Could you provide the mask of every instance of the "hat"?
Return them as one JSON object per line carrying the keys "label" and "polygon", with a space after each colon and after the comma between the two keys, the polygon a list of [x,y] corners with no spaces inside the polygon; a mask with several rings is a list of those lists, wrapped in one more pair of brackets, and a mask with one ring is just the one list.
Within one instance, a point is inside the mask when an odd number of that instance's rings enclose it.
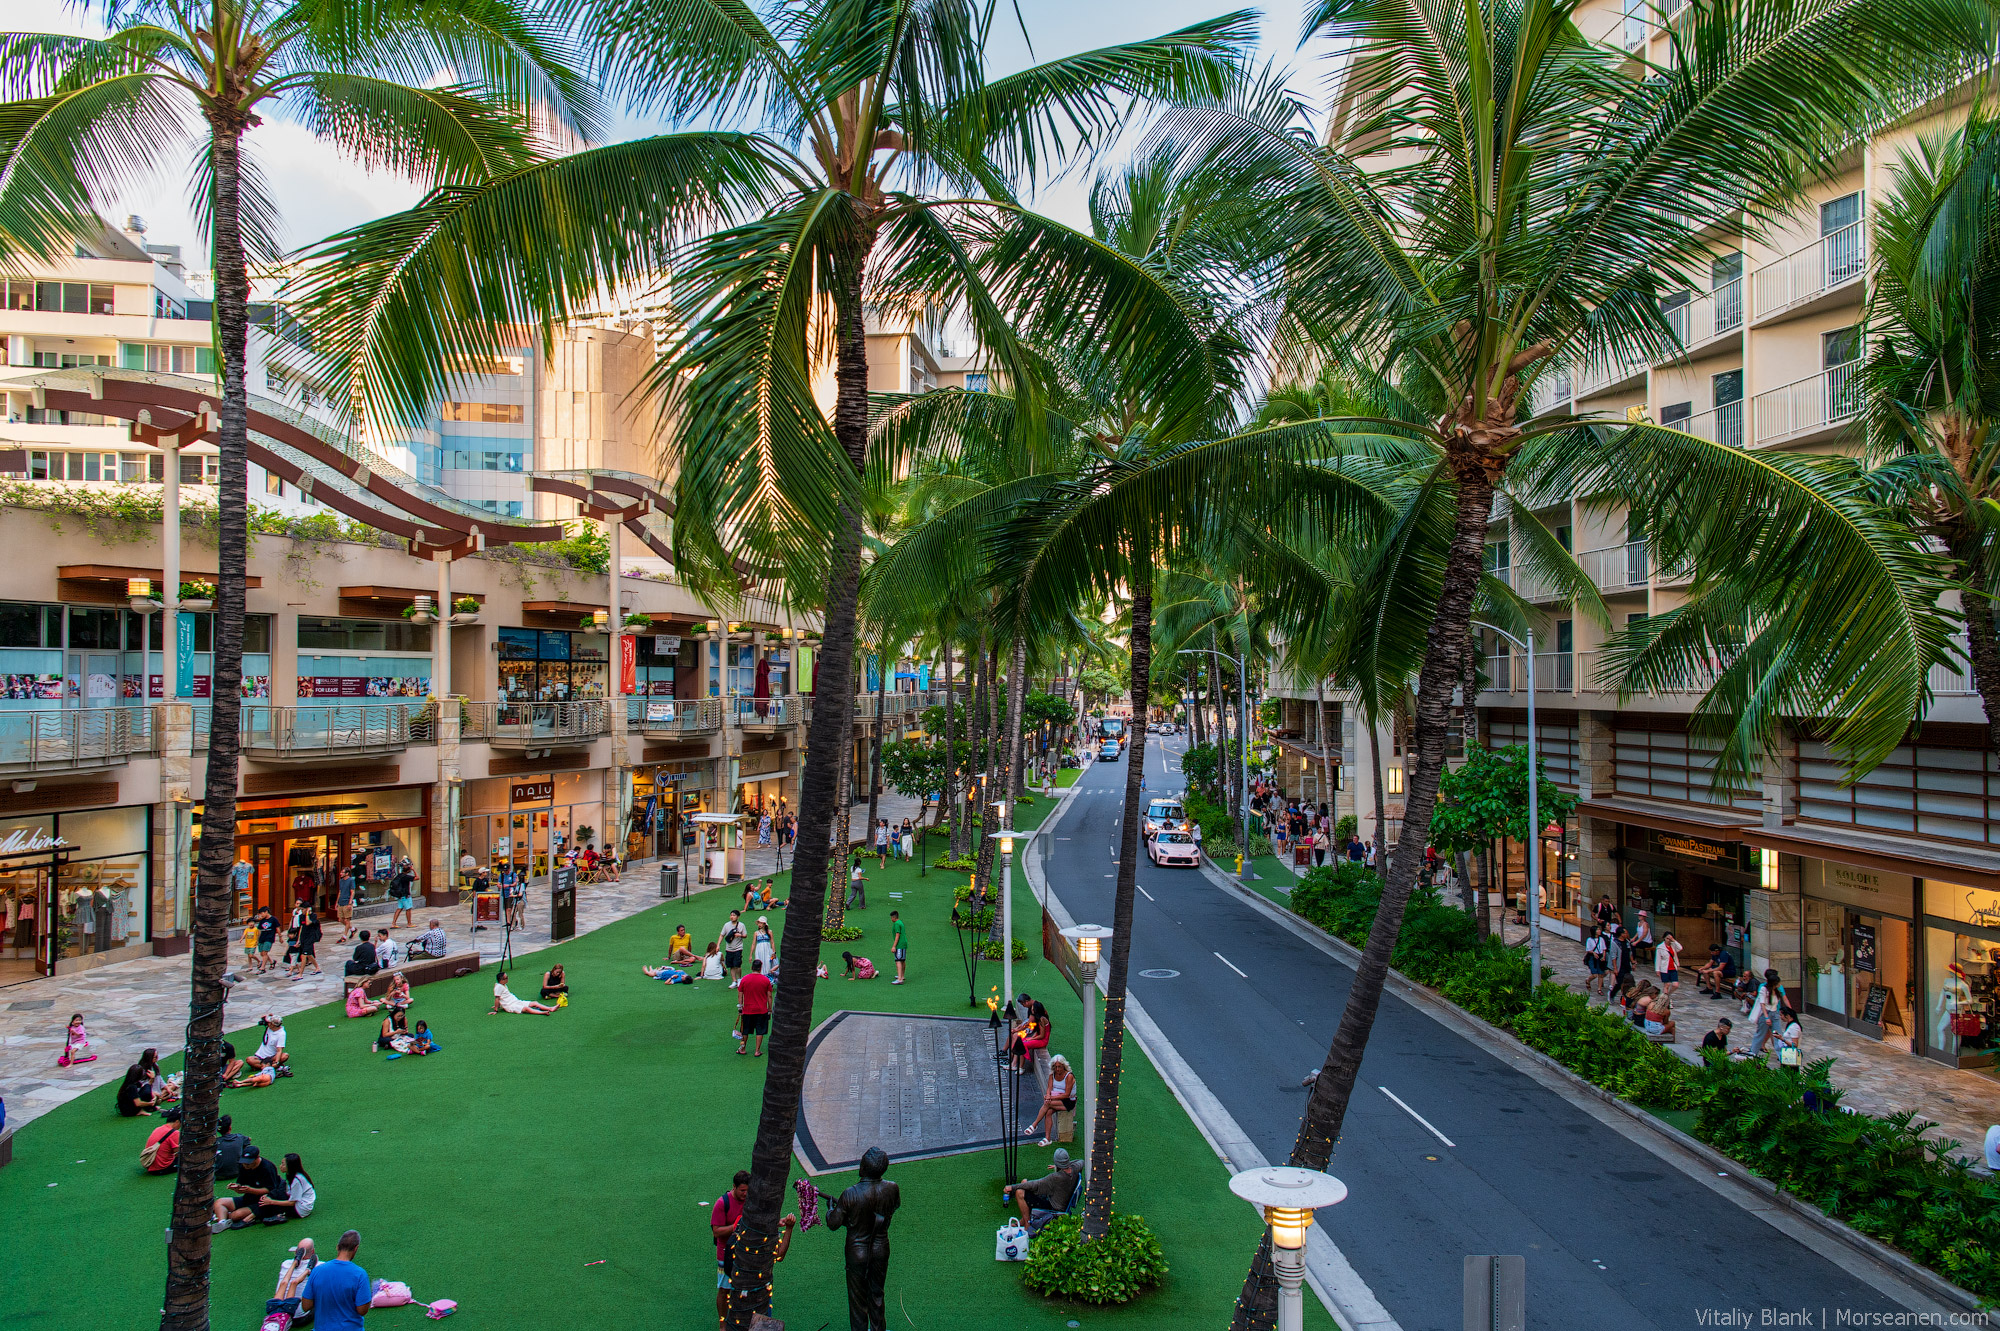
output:
{"label": "hat", "polygon": [[1070,1155],[1065,1148],[1059,1147],[1054,1151],[1053,1163],[1057,1168],[1071,1163]]}

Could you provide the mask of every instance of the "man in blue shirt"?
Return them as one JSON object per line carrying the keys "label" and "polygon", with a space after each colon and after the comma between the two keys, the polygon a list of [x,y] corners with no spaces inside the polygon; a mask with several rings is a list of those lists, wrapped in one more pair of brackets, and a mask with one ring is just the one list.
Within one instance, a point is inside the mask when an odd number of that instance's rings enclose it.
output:
{"label": "man in blue shirt", "polygon": [[300,1293],[300,1311],[312,1313],[315,1325],[325,1331],[360,1331],[372,1297],[369,1276],[354,1261],[360,1241],[358,1231],[348,1230],[339,1238],[335,1260],[322,1263],[313,1269]]}

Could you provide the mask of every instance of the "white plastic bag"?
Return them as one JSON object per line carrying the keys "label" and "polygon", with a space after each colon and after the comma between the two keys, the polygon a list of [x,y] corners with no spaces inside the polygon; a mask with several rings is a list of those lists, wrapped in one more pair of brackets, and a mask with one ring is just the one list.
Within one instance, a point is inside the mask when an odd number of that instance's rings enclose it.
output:
{"label": "white plastic bag", "polygon": [[1010,1220],[996,1232],[996,1261],[1011,1261],[1026,1262],[1028,1253],[1028,1231],[1016,1220]]}

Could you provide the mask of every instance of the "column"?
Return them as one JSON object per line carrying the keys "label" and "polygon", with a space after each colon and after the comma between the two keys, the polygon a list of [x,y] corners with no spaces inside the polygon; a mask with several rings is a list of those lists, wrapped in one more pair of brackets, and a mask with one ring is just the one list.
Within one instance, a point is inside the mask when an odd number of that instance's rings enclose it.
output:
{"label": "column", "polygon": [[[1802,984],[1801,963],[1801,931],[1803,860],[1799,856],[1761,850],[1760,857],[1776,860],[1775,887],[1748,892],[1746,915],[1750,931],[1750,966],[1755,975],[1773,967],[1778,970],[1785,986],[1798,993]],[[1763,875],[1766,881],[1774,881],[1767,864]]]}
{"label": "column", "polygon": [[452,695],[451,627],[452,599],[451,572],[451,554],[440,550],[435,557],[437,571],[436,624],[434,629],[432,695],[437,701],[440,716],[447,709],[445,705]]}
{"label": "column", "polygon": [[[1580,711],[1578,715],[1578,788],[1580,799],[1609,797],[1615,791],[1615,712]],[[1584,901],[1593,902],[1602,895],[1619,900],[1617,861],[1612,857],[1619,841],[1619,825],[1615,821],[1584,815],[1579,817],[1578,869]]]}
{"label": "column", "polygon": [[176,441],[166,445],[163,478],[163,507],[162,540],[163,577],[158,598],[165,608],[162,612],[162,703],[172,703],[177,695],[176,661],[177,611],[182,572],[179,484],[179,449]]}

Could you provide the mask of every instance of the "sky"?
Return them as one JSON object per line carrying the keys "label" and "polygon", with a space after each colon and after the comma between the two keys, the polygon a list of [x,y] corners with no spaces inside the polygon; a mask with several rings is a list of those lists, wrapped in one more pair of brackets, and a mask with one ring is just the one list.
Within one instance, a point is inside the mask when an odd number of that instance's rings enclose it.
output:
{"label": "sky", "polygon": [[[293,124],[275,120],[251,131],[248,146],[264,174],[282,215],[281,239],[291,249],[415,203],[419,192],[401,177],[365,172]],[[1172,30],[1227,11],[1225,0],[1018,0],[1028,38],[1012,20],[997,24],[991,58],[994,73],[1006,73],[1034,62]],[[184,245],[191,268],[206,268],[188,205],[185,167],[179,163],[136,185],[104,210],[116,222],[133,213],[145,218],[151,243]],[[1274,0],[1261,7],[1260,57],[1294,70],[1294,86],[1323,104],[1329,68],[1322,45],[1298,50],[1297,37],[1304,0]],[[17,30],[82,33],[102,31],[74,6],[59,0],[8,0],[8,26]],[[1083,222],[1088,178],[1065,178],[1046,189],[1035,203],[1066,223]],[[660,125],[626,117],[617,124],[614,138],[628,139],[659,131]]]}

